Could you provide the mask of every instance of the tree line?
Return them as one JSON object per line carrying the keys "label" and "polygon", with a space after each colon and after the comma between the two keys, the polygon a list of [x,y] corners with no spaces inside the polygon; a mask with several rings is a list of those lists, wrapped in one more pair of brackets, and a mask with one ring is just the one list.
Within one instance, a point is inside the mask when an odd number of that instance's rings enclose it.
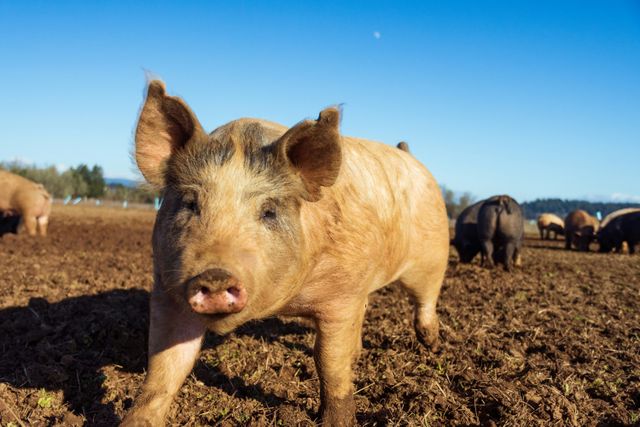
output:
{"label": "tree line", "polygon": [[[571,200],[555,198],[545,198],[521,203],[524,215],[526,219],[536,219],[541,213],[553,213],[563,218],[572,211],[579,209],[585,210],[590,214],[594,216],[599,212],[603,218],[610,213],[623,208],[636,207],[640,208],[640,203],[600,202],[593,202],[582,200]],[[469,192],[457,193],[443,186],[442,191],[448,216],[454,219],[467,207],[477,201]]]}
{"label": "tree line", "polygon": [[78,197],[109,200],[125,200],[138,203],[153,203],[155,197],[160,194],[144,186],[130,188],[120,184],[106,185],[103,169],[99,164],[90,167],[84,163],[61,172],[54,166],[42,167],[15,162],[0,162],[0,168],[24,177],[32,181],[42,184],[54,198]]}
{"label": "tree line", "polygon": [[95,165],[91,168],[84,164],[81,164],[76,167],[72,167],[60,173],[55,166],[40,168],[34,165],[27,165],[16,161],[0,163],[0,168],[24,177],[32,181],[42,184],[53,197],[63,198],[67,196],[101,198],[105,193],[105,184],[102,167]]}
{"label": "tree line", "polygon": [[636,203],[602,202],[592,202],[581,200],[570,200],[555,198],[548,199],[538,199],[528,202],[521,203],[526,218],[531,219],[536,219],[542,213],[554,213],[563,218],[569,213],[574,210],[579,209],[585,210],[590,214],[595,216],[599,211],[602,217],[603,217],[614,211],[625,208],[632,207],[640,207],[640,204]]}

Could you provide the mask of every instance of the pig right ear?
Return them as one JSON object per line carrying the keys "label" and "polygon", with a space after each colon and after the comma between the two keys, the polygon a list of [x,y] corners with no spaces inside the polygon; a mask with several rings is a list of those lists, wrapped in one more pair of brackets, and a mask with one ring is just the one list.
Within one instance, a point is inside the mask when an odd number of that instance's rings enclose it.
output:
{"label": "pig right ear", "polygon": [[204,134],[202,127],[185,102],[179,98],[166,95],[164,83],[158,80],[154,80],[149,83],[146,99],[140,114],[135,135],[135,152],[136,162],[142,174],[149,183],[157,187],[163,187],[165,183],[165,171],[168,158],[175,152],[183,147],[191,140]]}
{"label": "pig right ear", "polygon": [[321,197],[321,187],[327,187],[333,185],[338,176],[342,160],[342,156],[339,129],[340,112],[337,108],[327,108],[321,112],[317,120],[306,120],[298,124],[285,133],[279,141],[279,155],[285,159],[291,169],[301,178],[305,191],[303,198],[309,201],[318,201]]}

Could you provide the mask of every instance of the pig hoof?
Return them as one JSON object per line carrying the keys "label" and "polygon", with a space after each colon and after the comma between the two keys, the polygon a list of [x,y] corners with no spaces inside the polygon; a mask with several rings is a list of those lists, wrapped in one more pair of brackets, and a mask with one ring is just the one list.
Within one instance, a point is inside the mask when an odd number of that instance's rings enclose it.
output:
{"label": "pig hoof", "polygon": [[321,402],[320,413],[322,419],[321,426],[339,427],[349,427],[358,425],[355,415],[355,405],[353,396],[342,398],[327,398],[327,402]]}
{"label": "pig hoof", "polygon": [[439,351],[438,328],[421,327],[416,325],[415,329],[417,338],[420,343],[426,348],[435,353]]}

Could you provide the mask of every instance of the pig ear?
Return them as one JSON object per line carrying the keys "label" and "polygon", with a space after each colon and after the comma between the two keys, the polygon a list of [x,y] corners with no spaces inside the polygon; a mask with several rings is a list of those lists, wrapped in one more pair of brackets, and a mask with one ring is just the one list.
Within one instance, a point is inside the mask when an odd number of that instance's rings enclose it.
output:
{"label": "pig ear", "polygon": [[336,108],[327,108],[321,112],[317,120],[306,120],[298,124],[285,133],[279,142],[280,148],[279,155],[285,158],[292,170],[301,178],[306,191],[303,197],[309,201],[318,201],[321,197],[321,187],[327,187],[333,185],[339,174],[342,158],[339,129],[340,111]]}
{"label": "pig ear", "polygon": [[145,179],[154,186],[161,187],[165,185],[165,174],[166,162],[171,155],[184,146],[191,140],[205,133],[196,118],[184,101],[179,98],[166,95],[164,83],[158,80],[154,80],[149,83],[146,99],[140,114],[135,135],[135,152],[136,162]]}

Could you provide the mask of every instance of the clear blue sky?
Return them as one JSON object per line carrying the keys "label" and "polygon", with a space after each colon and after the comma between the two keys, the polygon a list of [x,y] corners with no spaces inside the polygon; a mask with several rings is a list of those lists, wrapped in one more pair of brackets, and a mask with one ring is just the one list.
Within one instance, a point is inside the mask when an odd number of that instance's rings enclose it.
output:
{"label": "clear blue sky", "polygon": [[292,2],[33,2],[0,0],[0,160],[21,159],[41,165],[102,164],[108,177],[136,177],[130,157],[133,130],[148,70],[166,81],[169,92],[184,97],[208,130],[241,116],[265,118],[288,125],[315,115],[325,106],[344,102],[343,133],[393,144],[406,139],[415,155],[433,172],[439,182],[457,191],[471,191],[477,198],[506,192],[523,201],[539,197],[608,198],[617,193],[640,200],[640,1],[423,1],[356,2],[334,1]]}

